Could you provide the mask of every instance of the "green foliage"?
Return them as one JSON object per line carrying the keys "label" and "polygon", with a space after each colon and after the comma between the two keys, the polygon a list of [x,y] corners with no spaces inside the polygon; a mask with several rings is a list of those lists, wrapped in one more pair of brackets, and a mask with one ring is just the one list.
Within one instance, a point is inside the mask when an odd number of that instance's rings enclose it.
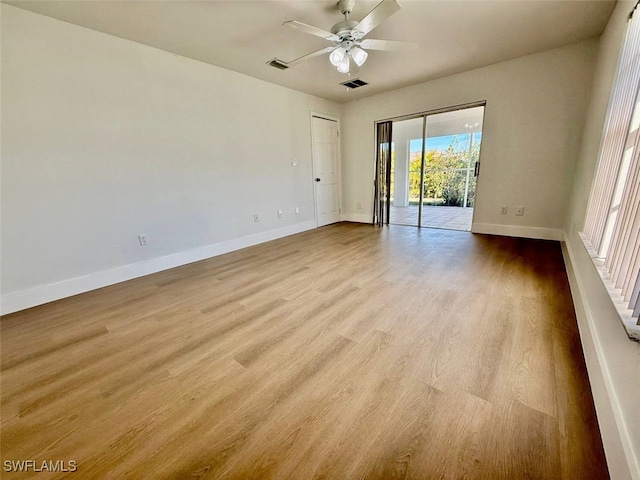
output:
{"label": "green foliage", "polygon": [[[463,206],[468,164],[473,169],[474,163],[478,160],[479,148],[479,143],[474,143],[471,150],[471,159],[469,159],[468,145],[461,145],[456,136],[452,142],[445,151],[428,150],[425,154],[425,182],[424,203],[432,205]],[[410,157],[409,174],[409,197],[411,203],[418,203],[420,194],[420,182],[421,152],[413,152]],[[474,206],[476,181],[471,170],[467,206]]]}

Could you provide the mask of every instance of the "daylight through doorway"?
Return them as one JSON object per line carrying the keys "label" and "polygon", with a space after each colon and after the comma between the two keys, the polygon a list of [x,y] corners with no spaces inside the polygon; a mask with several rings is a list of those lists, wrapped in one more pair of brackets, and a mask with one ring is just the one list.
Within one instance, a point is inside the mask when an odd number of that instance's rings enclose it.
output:
{"label": "daylight through doorway", "polygon": [[391,149],[391,159],[389,223],[397,224],[470,231],[472,224],[481,141],[484,111],[483,105],[421,115],[393,121]]}

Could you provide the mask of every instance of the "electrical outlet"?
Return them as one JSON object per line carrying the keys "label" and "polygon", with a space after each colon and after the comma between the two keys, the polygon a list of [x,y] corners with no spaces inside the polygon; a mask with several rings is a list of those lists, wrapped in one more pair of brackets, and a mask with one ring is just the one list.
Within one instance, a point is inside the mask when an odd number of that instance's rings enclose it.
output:
{"label": "electrical outlet", "polygon": [[516,211],[515,215],[518,216],[523,216],[524,214],[524,206],[518,206],[517,208],[516,206]]}
{"label": "electrical outlet", "polygon": [[150,243],[149,242],[147,234],[139,234],[138,237],[140,245],[141,246],[146,246]]}
{"label": "electrical outlet", "polygon": [[299,208],[300,207],[295,207],[295,214],[298,215],[300,213]]}
{"label": "electrical outlet", "polygon": [[508,207],[506,206],[508,205],[502,205],[501,208],[500,213],[503,214],[507,214]]}
{"label": "electrical outlet", "polygon": [[291,158],[291,165],[293,166],[297,166],[298,164],[298,160],[295,158]]}
{"label": "electrical outlet", "polygon": [[357,209],[360,210],[362,209],[362,205],[361,202],[357,202]]}
{"label": "electrical outlet", "polygon": [[258,223],[259,221],[259,216],[258,214],[254,214],[253,217],[255,223]]}
{"label": "electrical outlet", "polygon": [[277,213],[278,218],[283,218],[284,214],[283,210],[278,210]]}

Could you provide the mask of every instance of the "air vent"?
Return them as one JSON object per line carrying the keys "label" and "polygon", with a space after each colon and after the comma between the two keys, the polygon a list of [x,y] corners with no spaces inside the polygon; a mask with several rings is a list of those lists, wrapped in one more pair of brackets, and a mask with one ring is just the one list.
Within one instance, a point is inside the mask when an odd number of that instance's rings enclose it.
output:
{"label": "air vent", "polygon": [[368,83],[359,79],[354,79],[342,83],[340,84],[351,89],[353,89],[358,88],[363,86],[368,85]]}
{"label": "air vent", "polygon": [[281,70],[284,70],[289,68],[288,64],[280,59],[275,58],[266,63],[271,66],[277,68]]}

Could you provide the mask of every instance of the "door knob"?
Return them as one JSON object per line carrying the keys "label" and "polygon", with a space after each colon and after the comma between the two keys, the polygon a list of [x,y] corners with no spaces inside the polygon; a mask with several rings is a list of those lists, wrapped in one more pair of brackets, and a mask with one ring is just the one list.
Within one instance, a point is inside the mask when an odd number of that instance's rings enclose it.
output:
{"label": "door knob", "polygon": [[319,178],[315,178],[316,183],[317,182],[320,182],[322,180]]}

